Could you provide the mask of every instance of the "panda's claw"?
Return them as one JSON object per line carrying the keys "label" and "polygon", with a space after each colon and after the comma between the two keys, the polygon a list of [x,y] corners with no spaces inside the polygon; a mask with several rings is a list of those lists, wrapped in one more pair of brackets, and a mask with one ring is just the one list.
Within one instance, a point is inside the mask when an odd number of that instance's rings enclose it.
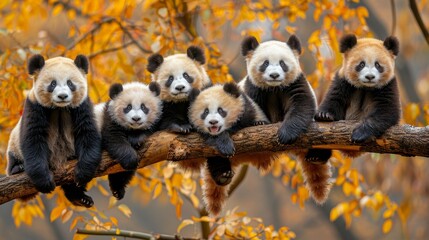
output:
{"label": "panda's claw", "polygon": [[234,171],[230,170],[227,171],[215,177],[214,180],[215,181],[217,185],[221,186],[225,186],[232,182],[232,178],[233,178],[235,174]]}
{"label": "panda's claw", "polygon": [[335,121],[335,118],[333,114],[329,112],[324,112],[320,111],[314,116],[316,117],[314,117],[316,121],[329,121],[327,122]]}

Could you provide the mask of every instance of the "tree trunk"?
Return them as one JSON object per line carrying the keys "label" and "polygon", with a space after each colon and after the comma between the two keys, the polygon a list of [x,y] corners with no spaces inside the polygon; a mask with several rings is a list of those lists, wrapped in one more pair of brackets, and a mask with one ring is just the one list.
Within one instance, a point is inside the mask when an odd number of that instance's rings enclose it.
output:
{"label": "tree trunk", "polygon": [[[295,149],[318,148],[325,149],[352,150],[366,152],[397,154],[407,156],[418,156],[429,157],[429,127],[415,127],[408,125],[401,125],[395,126],[388,130],[383,137],[367,143],[357,144],[350,142],[351,131],[357,126],[358,122],[354,121],[340,121],[329,123],[312,123],[307,132],[300,137],[295,143],[288,145],[282,145],[277,142],[277,130],[281,124],[273,124],[246,128],[233,135],[236,151],[236,156],[244,157],[249,156],[257,152],[275,152]],[[217,155],[217,151],[212,147],[205,145],[198,133],[192,133],[188,135],[180,135],[164,132],[158,132],[151,136],[139,151],[141,157],[140,168],[165,160],[174,161],[203,158]],[[0,204],[37,192],[30,180],[26,174],[19,174],[11,176],[0,178]],[[55,181],[57,185],[73,182],[76,160],[71,160],[66,165],[63,170],[55,172]],[[101,163],[96,173],[96,177],[124,170],[104,152]]]}

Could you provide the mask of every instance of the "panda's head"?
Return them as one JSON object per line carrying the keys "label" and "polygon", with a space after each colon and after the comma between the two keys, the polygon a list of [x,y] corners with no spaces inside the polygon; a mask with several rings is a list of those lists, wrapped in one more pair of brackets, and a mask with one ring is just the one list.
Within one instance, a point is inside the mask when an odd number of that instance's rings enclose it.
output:
{"label": "panda's head", "polygon": [[74,61],[71,59],[63,57],[57,57],[46,60],[40,55],[34,55],[29,59],[28,66],[29,75],[33,75],[34,82],[32,90],[30,94],[30,98],[35,98],[36,101],[43,106],[52,108],[55,107],[77,107],[87,98],[87,82],[86,75],[88,72],[88,59],[82,55],[78,55]]}
{"label": "panda's head", "polygon": [[198,89],[193,89],[189,97],[191,103],[188,114],[191,122],[198,130],[198,131],[212,135],[217,135],[230,128],[237,122],[244,112],[245,101],[243,96],[240,92],[237,85],[234,83],[228,83],[224,85],[215,85],[200,92]]}
{"label": "panda's head", "polygon": [[255,85],[264,88],[283,86],[287,86],[294,82],[302,71],[299,64],[299,56],[301,53],[301,45],[299,39],[293,34],[286,43],[278,41],[269,41],[259,44],[255,37],[251,36],[244,39],[241,45],[242,55],[246,58],[247,68],[247,72],[250,79]]}
{"label": "panda's head", "polygon": [[177,54],[164,58],[158,54],[154,54],[149,57],[147,69],[152,73],[152,81],[159,83],[161,87],[161,100],[169,102],[179,102],[188,100],[188,96],[192,88],[202,89],[202,88],[211,84],[206,71],[203,66],[205,62],[205,56],[203,50],[198,47],[192,46],[187,49],[187,54]]}
{"label": "panda's head", "polygon": [[357,87],[368,87],[381,88],[391,81],[394,76],[394,61],[399,51],[399,43],[396,37],[387,37],[384,41],[368,38],[357,39],[356,36],[351,34],[343,37],[340,41],[340,52],[343,53],[343,63],[339,73],[341,77],[345,77],[351,84]]}
{"label": "panda's head", "polygon": [[117,83],[112,85],[109,91],[110,101],[107,109],[113,121],[127,129],[143,129],[141,130],[150,129],[159,120],[162,112],[162,106],[160,98],[158,97],[160,92],[160,87],[157,83],[153,82],[148,86],[142,83],[136,82],[131,82],[133,83],[121,84]]}

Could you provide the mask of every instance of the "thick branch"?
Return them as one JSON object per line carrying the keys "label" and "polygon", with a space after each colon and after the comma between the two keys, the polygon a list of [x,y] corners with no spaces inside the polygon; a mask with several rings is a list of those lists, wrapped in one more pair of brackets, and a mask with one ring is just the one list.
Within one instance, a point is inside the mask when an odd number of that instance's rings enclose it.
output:
{"label": "thick branch", "polygon": [[185,238],[181,236],[177,235],[154,234],[145,233],[141,232],[137,232],[125,230],[114,229],[104,230],[93,230],[81,229],[77,229],[76,234],[88,235],[107,236],[119,236],[127,238],[127,237],[132,238],[138,239],[153,240],[198,240],[198,238]]}
{"label": "thick branch", "polygon": [[[369,143],[360,144],[350,143],[351,132],[359,123],[351,121],[341,121],[332,123],[313,123],[305,134],[300,137],[293,145],[282,145],[277,142],[277,131],[279,124],[252,127],[244,129],[233,135],[237,155],[251,154],[257,152],[274,152],[295,149],[315,148],[353,150],[367,152],[398,154],[408,156],[418,156],[429,157],[429,127],[415,127],[408,125],[395,126],[388,130],[383,137]],[[204,144],[202,138],[196,133],[185,135],[177,135],[165,132],[158,132],[150,137],[143,148],[139,151],[141,157],[140,168],[165,160],[176,161],[186,159],[204,158],[217,155],[216,150]],[[13,176],[0,178],[0,204],[37,192],[25,174],[19,174]],[[73,172],[76,161],[72,160],[67,163],[64,169],[55,173],[55,181],[57,185],[73,182],[74,172]],[[96,176],[122,171],[122,168],[104,152],[103,157]]]}

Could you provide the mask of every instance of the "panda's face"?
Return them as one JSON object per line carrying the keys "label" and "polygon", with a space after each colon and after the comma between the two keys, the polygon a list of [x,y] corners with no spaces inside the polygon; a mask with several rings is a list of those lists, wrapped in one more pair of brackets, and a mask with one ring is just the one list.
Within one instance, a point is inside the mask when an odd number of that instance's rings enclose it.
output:
{"label": "panda's face", "polygon": [[286,43],[277,41],[270,41],[262,43],[258,46],[252,55],[247,61],[247,68],[251,81],[258,86],[265,88],[268,87],[287,86],[293,82],[298,76],[301,71],[297,57],[292,50],[288,47]]}
{"label": "panda's face", "polygon": [[69,107],[67,106],[75,107],[81,104],[87,96],[87,83],[85,75],[76,66],[71,59],[63,58],[54,58],[46,61],[45,65],[37,76],[34,83],[35,95],[38,102],[45,107]]}
{"label": "panda's face", "polygon": [[218,85],[203,90],[191,105],[189,112],[190,120],[199,131],[205,133],[215,136],[230,128],[238,121],[244,110],[244,100],[242,96],[238,97],[239,98],[232,96],[224,91],[222,86]]}
{"label": "panda's face", "polygon": [[130,129],[148,129],[154,125],[160,117],[161,111],[161,100],[157,97],[148,89],[146,85],[139,83],[131,83],[123,85],[124,90],[110,102],[108,110],[113,120],[123,127]]}
{"label": "panda's face", "polygon": [[161,87],[161,99],[165,101],[178,102],[188,100],[188,96],[192,88],[201,89],[207,82],[208,77],[203,67],[183,54],[175,54],[177,55],[170,56],[164,59],[164,62],[160,65],[158,70],[152,75],[154,81],[159,83]]}
{"label": "panda's face", "polygon": [[344,54],[344,60],[342,68],[340,72],[344,74],[347,80],[353,85],[357,87],[361,87],[380,88],[386,85],[394,76],[394,58],[383,45],[381,41],[373,39],[361,39],[365,41],[358,40],[358,44],[349,51]]}

